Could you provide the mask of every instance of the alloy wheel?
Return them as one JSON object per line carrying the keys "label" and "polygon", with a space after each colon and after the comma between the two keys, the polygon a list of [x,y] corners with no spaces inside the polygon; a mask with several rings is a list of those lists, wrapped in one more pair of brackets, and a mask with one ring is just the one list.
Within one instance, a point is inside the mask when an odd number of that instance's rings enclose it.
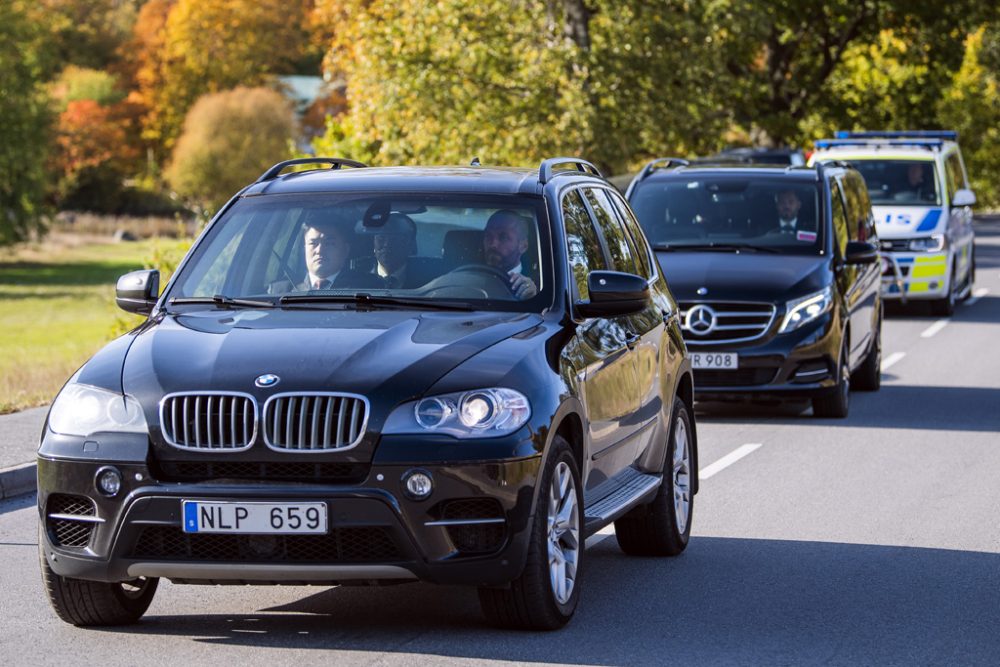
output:
{"label": "alloy wheel", "polygon": [[557,601],[561,604],[566,604],[571,597],[576,581],[580,546],[580,523],[576,484],[571,468],[565,461],[560,461],[554,469],[551,480],[549,494],[547,538],[550,578],[553,592]]}
{"label": "alloy wheel", "polygon": [[675,523],[679,534],[685,534],[690,514],[690,450],[686,425],[683,420],[677,420],[674,431],[674,444],[672,474]]}

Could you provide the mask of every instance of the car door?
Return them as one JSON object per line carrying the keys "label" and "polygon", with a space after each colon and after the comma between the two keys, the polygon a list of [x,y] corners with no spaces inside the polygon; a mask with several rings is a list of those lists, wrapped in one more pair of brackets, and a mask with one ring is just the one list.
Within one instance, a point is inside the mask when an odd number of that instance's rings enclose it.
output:
{"label": "car door", "polygon": [[[852,296],[851,331],[852,363],[860,363],[868,349],[874,336],[877,319],[876,309],[880,287],[881,264],[877,263],[853,265],[853,284],[850,289]],[[844,174],[842,181],[847,207],[847,217],[849,240],[859,242],[877,242],[874,232],[874,219],[868,194],[863,178],[857,173],[850,171]]]}
{"label": "car door", "polygon": [[969,206],[956,207],[952,204],[955,193],[959,189],[968,188],[964,171],[958,151],[954,151],[945,156],[945,180],[949,213],[949,226],[948,230],[949,240],[954,249],[954,271],[956,279],[961,283],[965,282],[972,265],[973,239],[974,239],[972,210]]}
{"label": "car door", "polygon": [[[568,380],[575,383],[587,417],[586,429],[589,437],[589,450],[583,463],[585,472],[585,494],[607,482],[631,461],[632,452],[629,444],[639,426],[633,420],[638,408],[635,357],[630,347],[634,336],[626,317],[576,319],[574,337],[564,349],[564,359],[574,376]],[[572,190],[564,194],[561,205],[566,241],[566,251],[574,302],[589,299],[587,281],[590,271],[611,269],[606,244],[579,190]]]}
{"label": "car door", "polygon": [[[857,267],[845,262],[847,244],[849,239],[847,204],[843,192],[842,179],[830,178],[830,199],[834,245],[834,265],[836,292],[843,297],[846,309],[844,316],[849,322],[853,317],[860,295],[856,287]],[[856,347],[852,342],[849,352],[849,361],[854,362]]]}

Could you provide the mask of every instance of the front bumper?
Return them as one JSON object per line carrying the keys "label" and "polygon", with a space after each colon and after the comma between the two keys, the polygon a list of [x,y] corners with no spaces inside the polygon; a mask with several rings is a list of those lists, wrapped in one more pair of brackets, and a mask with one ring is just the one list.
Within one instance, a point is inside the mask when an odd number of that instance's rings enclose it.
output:
{"label": "front bumper", "polygon": [[768,398],[781,400],[825,396],[836,389],[836,371],[841,343],[840,324],[833,310],[818,319],[796,331],[784,334],[769,333],[763,340],[731,346],[720,345],[700,346],[692,340],[686,340],[690,352],[733,352],[739,354],[739,367],[735,370],[694,370],[695,393],[698,400],[746,400]]}
{"label": "front bumper", "polygon": [[[335,583],[350,581],[395,581],[413,579],[445,584],[504,585],[519,575],[524,566],[541,456],[514,459],[414,465],[373,463],[364,482],[341,485],[287,482],[207,480],[195,483],[158,481],[155,468],[143,462],[85,461],[40,457],[38,461],[41,548],[54,572],[65,577],[112,582],[143,576],[164,577],[182,583]],[[291,535],[277,536],[183,533],[182,500],[315,501],[326,502],[329,533],[321,536]],[[435,489],[427,499],[415,502],[402,493],[403,474],[415,467],[430,472]],[[93,481],[98,468],[115,464],[126,481],[116,498],[106,498],[96,491]],[[90,500],[90,515],[79,510]]]}
{"label": "front bumper", "polygon": [[921,299],[936,299],[946,297],[951,286],[949,279],[949,257],[947,252],[931,253],[916,253],[883,251],[882,256],[885,260],[882,275],[882,296],[887,299],[900,300]]}

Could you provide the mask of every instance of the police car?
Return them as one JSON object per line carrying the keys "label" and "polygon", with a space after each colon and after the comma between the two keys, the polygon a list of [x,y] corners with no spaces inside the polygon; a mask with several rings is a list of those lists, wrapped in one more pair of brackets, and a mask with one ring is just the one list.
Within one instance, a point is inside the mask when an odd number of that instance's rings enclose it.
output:
{"label": "police car", "polygon": [[975,274],[974,237],[972,207],[977,200],[970,188],[955,131],[841,132],[833,139],[819,140],[809,162],[848,161],[865,177],[883,253],[882,291],[887,299],[929,301],[935,314],[947,316],[953,312],[956,301],[966,298],[971,292]]}

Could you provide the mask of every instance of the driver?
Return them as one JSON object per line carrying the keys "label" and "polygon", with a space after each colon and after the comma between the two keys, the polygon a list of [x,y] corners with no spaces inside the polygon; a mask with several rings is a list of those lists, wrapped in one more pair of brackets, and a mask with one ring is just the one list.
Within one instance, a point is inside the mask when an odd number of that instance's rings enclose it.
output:
{"label": "driver", "polygon": [[483,253],[486,264],[505,272],[509,277],[511,291],[518,300],[530,299],[539,292],[536,283],[526,274],[522,258],[529,245],[528,239],[530,228],[528,220],[513,210],[505,209],[495,212],[487,221],[483,238]]}

